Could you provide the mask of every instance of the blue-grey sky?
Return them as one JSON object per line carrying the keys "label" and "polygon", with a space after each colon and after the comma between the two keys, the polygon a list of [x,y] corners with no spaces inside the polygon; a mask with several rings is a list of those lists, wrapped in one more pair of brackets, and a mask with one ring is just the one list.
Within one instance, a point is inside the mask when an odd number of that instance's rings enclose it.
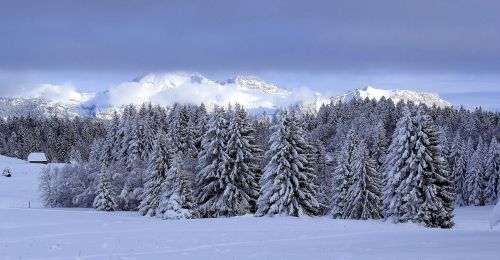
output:
{"label": "blue-grey sky", "polygon": [[[322,92],[335,94],[354,88],[372,85],[381,88],[404,88],[437,92],[463,98],[469,92],[500,93],[500,0],[422,0],[280,1],[273,0],[239,1],[151,1],[112,1],[0,0],[0,94],[7,95],[20,85],[25,86],[40,83],[60,84],[70,82],[82,90],[100,90],[149,72],[178,71],[196,71],[215,79],[240,74],[253,74],[287,87],[307,86]],[[457,102],[468,103],[466,98]]]}

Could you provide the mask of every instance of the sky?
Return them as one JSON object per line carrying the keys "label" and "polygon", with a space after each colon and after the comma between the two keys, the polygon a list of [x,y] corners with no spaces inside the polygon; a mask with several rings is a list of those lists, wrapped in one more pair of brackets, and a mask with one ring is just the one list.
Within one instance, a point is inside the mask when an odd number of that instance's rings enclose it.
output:
{"label": "sky", "polygon": [[275,0],[235,1],[157,1],[147,0],[112,1],[0,0],[0,96],[19,95],[42,84],[62,86],[70,85],[78,91],[101,91],[151,72],[194,71],[213,79],[222,79],[238,75],[254,75],[289,89],[306,87],[331,95],[370,85],[380,88],[397,88],[436,92],[453,102],[471,106],[481,105],[500,111],[500,48],[500,1],[494,0],[423,0],[279,1]]}

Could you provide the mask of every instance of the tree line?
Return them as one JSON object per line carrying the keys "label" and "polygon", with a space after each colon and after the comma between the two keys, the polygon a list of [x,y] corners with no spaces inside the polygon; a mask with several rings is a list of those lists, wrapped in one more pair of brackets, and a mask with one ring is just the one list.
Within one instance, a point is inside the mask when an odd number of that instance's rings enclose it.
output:
{"label": "tree line", "polygon": [[126,106],[120,115],[116,114],[107,123],[105,136],[94,140],[89,147],[89,156],[64,167],[50,167],[43,172],[40,186],[45,204],[51,207],[94,207],[100,210],[135,210],[144,215],[167,219],[210,217],[224,217],[252,214],[259,216],[275,216],[330,215],[335,218],[352,219],[389,219],[395,222],[416,222],[429,227],[451,228],[453,224],[453,210],[454,206],[494,204],[497,200],[500,187],[500,154],[497,139],[500,134],[500,114],[479,109],[472,111],[464,109],[430,107],[408,103],[395,104],[388,98],[379,101],[364,100],[322,106],[317,114],[305,113],[298,108],[285,109],[274,115],[264,114],[252,117],[242,106],[214,107],[208,112],[204,105],[194,106],[176,104],[167,108],[145,104],[140,107]]}

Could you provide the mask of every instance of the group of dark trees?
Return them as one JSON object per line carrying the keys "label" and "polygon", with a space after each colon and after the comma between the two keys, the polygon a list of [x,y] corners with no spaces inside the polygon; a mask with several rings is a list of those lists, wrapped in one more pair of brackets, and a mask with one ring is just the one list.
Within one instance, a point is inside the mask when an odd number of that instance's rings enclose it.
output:
{"label": "group of dark trees", "polygon": [[53,207],[94,207],[100,210],[137,210],[143,215],[167,219],[234,216],[247,214],[300,216],[305,215],[331,215],[336,218],[351,219],[390,219],[395,222],[415,222],[430,227],[449,228],[453,226],[453,206],[493,204],[497,201],[500,189],[500,149],[496,139],[500,137],[500,114],[479,109],[472,111],[464,109],[429,107],[421,105],[398,103],[383,98],[379,101],[363,100],[322,106],[317,113],[307,113],[297,108],[286,109],[272,116],[265,114],[250,116],[242,106],[214,107],[208,113],[205,106],[176,105],[166,108],[149,105],[125,107],[121,115],[115,114],[107,124],[105,136],[88,143],[88,156],[82,156],[65,167],[52,167],[44,171],[40,185],[45,205]]}
{"label": "group of dark trees", "polygon": [[41,117],[27,116],[25,117],[12,117],[0,119],[0,154],[17,158],[26,159],[29,153],[34,152],[45,152],[49,161],[54,162],[69,162],[73,158],[84,161],[88,160],[90,149],[89,143],[98,138],[103,137],[106,133],[105,125],[103,121],[90,118],[83,118],[65,119],[57,117]]}

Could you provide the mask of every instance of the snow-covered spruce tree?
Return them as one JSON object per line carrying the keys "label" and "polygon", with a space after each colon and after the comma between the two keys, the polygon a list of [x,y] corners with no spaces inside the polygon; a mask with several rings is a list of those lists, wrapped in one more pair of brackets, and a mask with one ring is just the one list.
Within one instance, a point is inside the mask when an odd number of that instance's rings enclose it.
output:
{"label": "snow-covered spruce tree", "polygon": [[311,169],[304,166],[308,165],[307,159],[308,145],[304,138],[305,134],[299,125],[297,116],[294,111],[287,112],[283,111],[278,123],[272,127],[274,131],[270,139],[271,148],[265,154],[271,158],[264,171],[261,181],[262,193],[258,200],[258,208],[257,215],[262,216],[266,215],[270,216],[277,215],[298,216],[318,214],[319,204],[316,198],[316,186],[313,184],[314,176]]}
{"label": "snow-covered spruce tree", "polygon": [[119,118],[116,112],[113,115],[112,119],[107,128],[107,134],[102,145],[101,164],[102,168],[107,168],[116,162],[118,158],[115,152],[115,147],[113,147],[117,144],[118,136],[118,130]]}
{"label": "snow-covered spruce tree", "polygon": [[463,187],[462,191],[465,201],[465,205],[469,205],[469,199],[470,195],[468,187],[468,182],[467,177],[468,179],[469,164],[473,155],[475,150],[474,147],[474,143],[472,139],[472,137],[469,137],[464,147],[464,152],[465,170]]}
{"label": "snow-covered spruce tree", "polygon": [[482,153],[483,148],[482,147],[483,143],[479,142],[476,149],[472,155],[469,159],[467,164],[466,185],[468,196],[468,204],[476,206],[483,206],[484,203],[485,173],[484,165]]}
{"label": "snow-covered spruce tree", "polygon": [[193,138],[192,128],[190,128],[190,120],[191,114],[190,110],[188,106],[182,106],[178,104],[174,104],[174,106],[169,117],[169,129],[167,134],[172,141],[174,146],[178,147],[179,151],[186,155],[191,155],[196,151],[195,142]]}
{"label": "snow-covered spruce tree", "polygon": [[152,128],[151,123],[152,122],[149,117],[149,113],[147,109],[145,104],[143,104],[140,109],[138,115],[136,125],[137,123],[137,131],[136,133],[138,137],[138,142],[137,144],[141,162],[146,161],[149,159],[151,153],[154,148],[155,142],[155,138],[157,134]]}
{"label": "snow-covered spruce tree", "polygon": [[227,182],[224,193],[223,198],[225,197],[227,205],[230,209],[229,214],[240,215],[250,213],[251,208],[255,208],[256,201],[259,195],[258,184],[256,178],[258,167],[257,161],[261,152],[255,144],[254,133],[249,121],[247,112],[237,103],[232,113],[228,129],[228,138],[226,152],[229,158],[227,162]]}
{"label": "snow-covered spruce tree", "polygon": [[414,147],[415,145],[414,141],[416,132],[416,127],[412,118],[412,114],[410,108],[405,108],[402,117],[398,120],[391,145],[389,147],[387,156],[383,166],[384,176],[386,182],[383,193],[383,208],[385,218],[391,218],[395,222],[406,221],[402,219],[404,215],[416,215],[416,207],[411,208],[406,205],[410,202],[410,196],[415,196],[415,190],[413,194],[408,191],[403,189],[402,185],[412,182],[412,186],[416,186],[413,176],[415,167],[411,165],[415,155]]}
{"label": "snow-covered spruce tree", "polygon": [[358,144],[358,139],[352,127],[347,134],[341,147],[335,158],[335,166],[332,178],[332,198],[331,213],[334,218],[343,218],[344,214],[344,210],[346,205],[346,199],[347,193],[349,188],[352,183],[352,169],[353,153],[354,149]]}
{"label": "snow-covered spruce tree", "polygon": [[486,170],[487,182],[484,194],[485,198],[485,203],[489,205],[494,205],[498,200],[500,189],[500,147],[495,137],[493,137],[491,141],[486,161]]}
{"label": "snow-covered spruce tree", "polygon": [[452,174],[454,183],[455,197],[455,204],[458,206],[463,206],[467,205],[468,199],[466,196],[465,188],[466,190],[465,180],[467,168],[467,159],[465,153],[465,147],[461,138],[458,133],[453,143],[452,150],[453,161],[452,166],[453,164]]}
{"label": "snow-covered spruce tree", "polygon": [[213,112],[208,122],[208,129],[203,138],[202,143],[202,149],[199,155],[198,162],[199,173],[196,176],[197,195],[198,209],[202,217],[232,216],[237,214],[231,204],[233,201],[226,201],[231,198],[226,196],[225,192],[229,185],[232,185],[228,172],[228,162],[229,158],[226,152],[227,136],[227,123],[224,117],[224,110],[220,107],[216,107]]}
{"label": "snow-covered spruce tree", "polygon": [[108,176],[109,173],[106,171],[101,171],[99,182],[97,188],[97,195],[94,200],[93,207],[100,211],[114,211],[116,208],[116,199],[114,191]]}
{"label": "snow-covered spruce tree", "polygon": [[365,143],[364,140],[360,140],[353,152],[352,169],[352,185],[349,187],[345,201],[344,214],[343,218],[352,219],[378,219],[382,218],[381,206],[382,190],[381,178],[380,174],[377,170],[377,165],[374,159],[370,157],[370,155]]}
{"label": "snow-covered spruce tree", "polygon": [[157,208],[159,204],[164,185],[164,180],[171,162],[171,156],[168,147],[168,141],[166,135],[163,131],[160,131],[156,137],[154,148],[149,160],[147,169],[145,174],[146,182],[144,185],[144,189],[139,206],[139,211],[142,215],[155,216]]}
{"label": "snow-covered spruce tree", "polygon": [[162,191],[160,202],[156,210],[156,217],[164,219],[187,219],[195,217],[196,215],[194,211],[195,207],[193,192],[190,179],[187,172],[182,167],[181,158],[177,155],[172,158],[171,165],[166,174],[164,187]]}
{"label": "snow-covered spruce tree", "polygon": [[[443,155],[442,148],[440,133],[429,115],[423,115],[419,112],[417,116],[417,122],[419,131],[416,145],[417,155],[416,159],[420,162],[426,162],[419,164],[418,170],[422,169],[420,181],[417,190],[417,196],[419,199],[418,221],[428,227],[452,228],[454,224],[452,220],[453,216],[454,194],[452,181],[448,167],[448,163]],[[429,153],[423,152],[428,149]]]}
{"label": "snow-covered spruce tree", "polygon": [[317,156],[316,163],[314,167],[316,177],[315,179],[315,183],[318,188],[317,199],[320,204],[320,215],[326,215],[331,213],[332,200],[333,196],[333,180],[333,157],[330,153],[326,152],[325,148],[321,141],[317,140],[312,142],[317,152]]}

